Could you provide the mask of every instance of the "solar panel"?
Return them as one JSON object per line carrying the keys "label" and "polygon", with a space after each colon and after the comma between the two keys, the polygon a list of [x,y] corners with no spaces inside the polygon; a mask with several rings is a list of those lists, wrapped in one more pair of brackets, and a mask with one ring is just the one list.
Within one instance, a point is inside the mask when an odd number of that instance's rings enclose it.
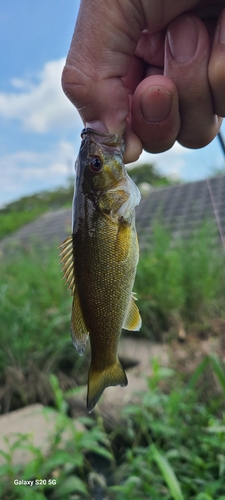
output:
{"label": "solar panel", "polygon": [[[187,237],[206,221],[210,221],[214,229],[212,236],[214,244],[218,244],[225,249],[225,175],[220,175],[209,179],[172,186],[155,189],[151,190],[150,194],[142,198],[140,204],[136,209],[136,224],[140,247],[141,250],[147,249],[152,240],[153,228],[155,223],[158,222],[170,230],[174,239]],[[10,242],[17,241],[25,242],[30,239],[38,239],[43,240],[46,244],[55,241],[61,242],[69,233],[71,228],[71,208],[46,213],[34,222],[28,224],[12,235],[5,238],[0,242],[0,246],[8,246]]]}
{"label": "solar panel", "polygon": [[200,181],[191,182],[180,185],[165,187],[152,190],[148,196],[142,199],[140,204],[136,209],[136,223],[140,246],[141,249],[145,248],[151,240],[154,223],[158,222],[163,225],[171,231],[173,237],[187,237],[205,222],[210,221],[215,230],[215,242],[219,241],[225,245],[225,175],[220,176]]}

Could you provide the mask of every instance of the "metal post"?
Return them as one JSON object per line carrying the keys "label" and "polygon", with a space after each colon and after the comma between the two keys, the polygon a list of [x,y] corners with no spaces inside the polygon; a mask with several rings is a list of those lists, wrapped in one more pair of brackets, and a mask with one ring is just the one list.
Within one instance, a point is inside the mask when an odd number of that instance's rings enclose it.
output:
{"label": "metal post", "polygon": [[218,135],[218,137],[221,147],[223,151],[224,157],[225,155],[225,144],[221,131],[219,131],[217,137]]}

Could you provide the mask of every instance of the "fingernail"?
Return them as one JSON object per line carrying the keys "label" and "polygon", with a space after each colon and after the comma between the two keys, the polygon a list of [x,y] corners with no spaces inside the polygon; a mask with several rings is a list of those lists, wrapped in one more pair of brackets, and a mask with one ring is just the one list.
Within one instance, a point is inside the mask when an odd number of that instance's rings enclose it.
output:
{"label": "fingernail", "polygon": [[219,41],[221,44],[225,44],[225,10],[224,10],[221,15],[219,22]]}
{"label": "fingernail", "polygon": [[174,59],[179,63],[185,63],[189,61],[194,55],[196,51],[198,43],[198,33],[197,28],[191,17],[187,16],[181,16],[177,19],[172,22],[168,28],[167,37],[169,44],[171,54]]}
{"label": "fingernail", "polygon": [[148,89],[142,96],[140,105],[142,114],[145,119],[149,122],[155,123],[164,121],[168,116],[171,110],[172,102],[171,94],[166,90],[162,87],[158,86],[155,86]]}

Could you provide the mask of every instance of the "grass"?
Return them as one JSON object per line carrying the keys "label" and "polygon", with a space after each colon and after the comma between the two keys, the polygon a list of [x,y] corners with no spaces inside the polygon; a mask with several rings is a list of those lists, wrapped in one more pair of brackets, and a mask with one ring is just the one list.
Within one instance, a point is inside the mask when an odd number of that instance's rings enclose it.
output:
{"label": "grass", "polygon": [[12,233],[24,225],[34,220],[43,213],[47,210],[47,208],[41,207],[36,207],[26,212],[25,211],[21,212],[9,213],[1,214],[1,222],[0,235],[0,239]]}
{"label": "grass", "polygon": [[26,247],[15,252],[13,256],[8,259],[3,256],[0,265],[1,280],[0,289],[1,339],[3,351],[0,355],[0,369],[10,362],[10,356],[14,357],[16,365],[23,366],[30,353],[40,353],[49,346],[50,339],[52,346],[58,342],[69,328],[69,306],[69,296],[65,292],[65,288],[61,280],[60,269],[57,262],[57,248],[49,250]]}
{"label": "grass", "polygon": [[[71,296],[67,291],[60,270],[57,245],[50,249],[37,246],[27,246],[14,249],[11,256],[3,254],[0,259],[0,307],[1,329],[0,372],[0,381],[5,390],[1,393],[0,412],[5,412],[38,401],[45,404],[53,402],[52,392],[48,381],[48,374],[62,372],[73,377],[74,385],[86,382],[86,375],[88,363],[88,356],[84,358],[77,356],[70,338],[70,322]],[[82,371],[80,366],[87,367]]]}
{"label": "grass", "polygon": [[[74,500],[78,499],[137,500],[225,500],[225,376],[223,361],[214,355],[206,356],[187,382],[185,376],[165,367],[161,367],[157,360],[152,361],[152,375],[148,380],[148,391],[139,395],[141,403],[125,407],[121,416],[121,426],[109,432],[105,431],[101,415],[81,419],[84,431],[75,429],[69,416],[66,401],[69,387],[60,383],[59,372],[65,372],[74,383],[73,387],[79,386],[81,380],[85,383],[88,361],[77,356],[70,340],[69,325],[71,298],[61,279],[57,247],[44,249],[35,244],[18,248],[0,256],[0,306],[1,328],[0,373],[2,391],[1,412],[38,401],[57,407],[58,416],[55,429],[50,441],[50,450],[48,456],[44,457],[41,450],[33,446],[30,436],[19,436],[13,447],[8,442],[8,452],[2,454],[5,463],[0,468],[0,495],[3,500],[16,500],[22,498],[26,500]],[[154,245],[147,254],[141,255],[135,287],[139,299],[138,303],[143,319],[143,334],[160,338],[161,332],[174,326],[175,319],[183,323],[188,335],[194,322],[200,325],[224,314],[224,257],[210,247],[209,229],[205,227],[189,241],[172,244],[170,236],[159,225],[155,230]],[[15,448],[28,447],[34,458],[22,468],[13,465],[12,458]],[[14,478],[28,479],[46,479],[46,484],[38,483],[31,488],[14,485]],[[70,431],[70,440],[63,442],[63,433],[66,428]],[[214,390],[207,385],[209,380]]]}
{"label": "grass", "polygon": [[225,304],[225,267],[224,254],[220,253],[217,247],[212,247],[212,228],[209,224],[205,224],[188,240],[180,240],[174,243],[169,233],[160,224],[154,226],[153,244],[149,251],[141,255],[136,277],[135,288],[139,302],[138,303],[143,321],[143,332],[148,336],[160,338],[161,332],[167,330],[174,324],[184,324],[186,328],[194,323],[203,324],[211,318],[224,316]]}
{"label": "grass", "polygon": [[50,210],[54,210],[66,206],[71,206],[71,201],[73,197],[73,185],[72,180],[69,180],[68,187],[63,188],[59,188],[53,191],[45,191],[30,196],[26,196],[9,204],[0,210],[1,221],[0,232],[0,239],[14,232],[24,225],[34,220],[42,214]]}
{"label": "grass", "polygon": [[[49,388],[49,399],[44,396],[49,383],[43,378],[43,373],[47,375],[51,372],[64,371],[76,378],[77,383],[85,383],[89,358],[77,356],[70,339],[70,323],[71,296],[67,291],[60,272],[57,244],[52,248],[43,248],[37,242],[30,245],[22,246],[0,255],[0,306],[1,328],[0,377],[3,385],[7,385],[14,369],[14,380],[19,377],[18,369],[25,377],[25,386],[21,394],[21,383],[16,391],[17,395],[13,404],[17,407],[21,398],[24,404],[35,401],[36,396],[40,402],[52,401],[52,393]],[[209,229],[204,226],[192,240],[171,245],[170,235],[160,226],[155,226],[154,245],[148,253],[141,255],[137,271],[135,289],[143,322],[143,326],[139,335],[145,335],[149,338],[160,339],[163,332],[172,330],[176,334],[181,323],[187,333],[195,325],[204,326],[213,318],[219,318],[224,315],[225,305],[225,284],[224,257],[210,247]],[[27,400],[27,386],[33,371],[40,384],[38,397],[33,390]],[[7,411],[12,407],[10,401],[11,388],[8,388],[5,398],[8,402],[1,411]]]}
{"label": "grass", "polygon": [[[218,357],[208,355],[197,369],[189,383],[184,383],[181,376],[160,366],[157,360],[153,360],[152,375],[148,381],[149,391],[140,395],[140,404],[127,406],[123,411],[122,417],[124,424],[109,434],[104,429],[101,416],[96,419],[83,417],[79,419],[85,430],[78,430],[66,413],[66,404],[56,378],[51,378],[57,404],[58,414],[55,429],[50,438],[50,450],[47,457],[43,456],[41,449],[34,447],[30,436],[19,436],[14,445],[8,448],[8,452],[0,452],[6,461],[0,468],[0,493],[3,500],[16,500],[21,498],[39,500],[72,500],[76,499],[141,500],[211,500],[225,500],[225,434],[224,393],[224,367]],[[220,385],[220,390],[212,399],[202,392],[200,383],[207,369],[212,370]],[[12,465],[12,458],[15,450],[23,447],[29,449],[33,456],[29,463],[22,467]],[[33,488],[14,484],[15,478],[35,481]],[[62,439],[65,429],[70,435],[69,440]],[[46,409],[47,415],[51,418],[51,409]]]}
{"label": "grass", "polygon": [[[42,214],[50,210],[54,210],[63,207],[70,206],[73,198],[74,186],[74,178],[68,178],[68,185],[51,191],[44,191],[29,196],[25,196],[15,201],[8,204],[4,207],[0,209],[1,224],[0,227],[0,240],[6,236],[14,232],[26,224],[33,221]],[[144,182],[150,183],[153,186],[170,185],[171,181],[157,172],[153,165],[143,165],[136,168],[130,169],[129,174],[138,185]]]}
{"label": "grass", "polygon": [[[155,360],[153,367],[153,374],[149,382],[149,391],[141,397],[141,405],[129,407],[123,411],[129,424],[129,431],[135,445],[127,451],[127,459],[122,466],[122,473],[127,477],[123,487],[125,492],[131,477],[138,479],[133,485],[129,492],[132,498],[174,499],[184,500],[225,498],[225,445],[224,384],[221,385],[221,395],[214,395],[213,399],[209,398],[196,384],[204,377],[206,370],[210,368],[216,374],[218,370],[224,376],[224,367],[218,358],[208,356],[193,375],[193,379],[187,384],[183,383],[179,375],[161,368]],[[170,383],[170,392],[165,392],[159,387],[163,379]],[[125,495],[120,500],[129,498]]]}

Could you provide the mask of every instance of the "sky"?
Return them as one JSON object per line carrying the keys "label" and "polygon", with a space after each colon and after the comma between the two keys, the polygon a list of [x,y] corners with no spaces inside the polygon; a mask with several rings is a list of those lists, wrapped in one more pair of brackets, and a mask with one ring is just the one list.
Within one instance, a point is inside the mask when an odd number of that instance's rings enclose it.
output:
{"label": "sky", "polygon": [[[1,70],[0,87],[0,207],[23,196],[66,185],[74,172],[74,164],[80,144],[80,135],[83,125],[78,113],[65,96],[61,88],[61,74],[72,36],[79,7],[79,0],[39,0],[35,3],[28,0],[9,0],[0,3],[0,66]],[[224,167],[224,158],[217,138],[208,146],[199,150],[188,150],[176,143],[172,149],[165,153],[154,155],[144,152],[137,163],[152,162],[162,174],[188,181],[206,178],[213,175],[216,170]],[[225,137],[225,125],[222,125],[222,132]]]}

